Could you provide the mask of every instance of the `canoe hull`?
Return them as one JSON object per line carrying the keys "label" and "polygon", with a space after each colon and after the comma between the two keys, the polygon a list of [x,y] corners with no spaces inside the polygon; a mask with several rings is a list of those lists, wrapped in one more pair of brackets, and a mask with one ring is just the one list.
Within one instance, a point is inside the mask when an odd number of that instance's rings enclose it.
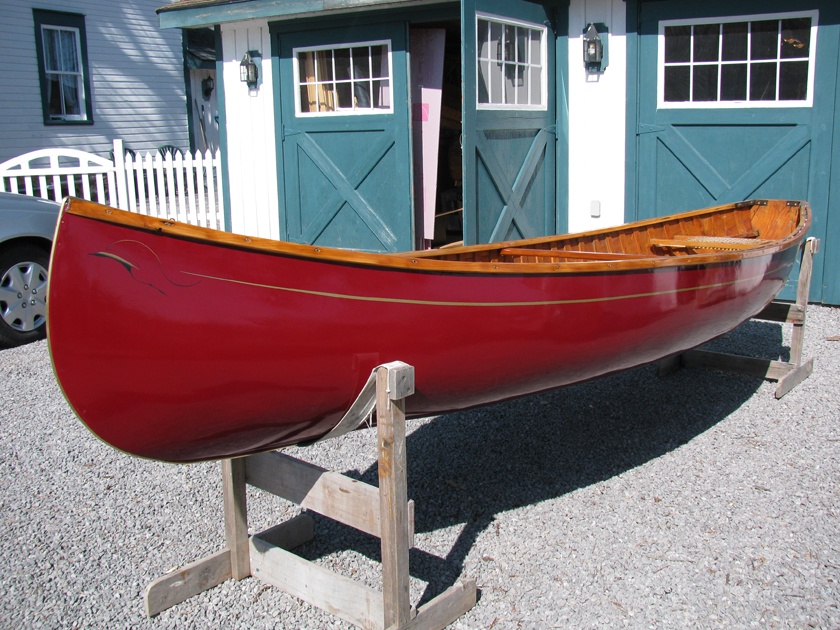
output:
{"label": "canoe hull", "polygon": [[400,359],[416,368],[416,393],[406,400],[410,416],[440,414],[543,391],[640,365],[693,347],[727,331],[761,310],[781,290],[795,261],[796,245],[760,256],[711,264],[561,274],[538,273],[495,275],[401,269],[321,261],[175,238],[64,212],[60,220],[51,267],[48,322],[51,353],[57,378],[76,413],[96,435],[116,448],[138,456],[174,462],[189,462],[243,455],[316,439],[336,425],[376,365]]}

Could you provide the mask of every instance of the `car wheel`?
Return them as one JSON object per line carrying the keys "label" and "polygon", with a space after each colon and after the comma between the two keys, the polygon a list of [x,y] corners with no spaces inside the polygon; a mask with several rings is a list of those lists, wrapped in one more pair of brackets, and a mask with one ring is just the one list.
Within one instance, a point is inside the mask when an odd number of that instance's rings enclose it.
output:
{"label": "car wheel", "polygon": [[46,334],[46,301],[49,253],[39,246],[19,244],[0,250],[0,347],[13,347],[44,338]]}

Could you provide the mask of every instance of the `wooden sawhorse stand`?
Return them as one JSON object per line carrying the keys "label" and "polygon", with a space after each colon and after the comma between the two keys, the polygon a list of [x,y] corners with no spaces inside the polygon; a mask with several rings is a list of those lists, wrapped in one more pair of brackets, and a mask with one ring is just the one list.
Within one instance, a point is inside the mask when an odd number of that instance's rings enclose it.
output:
{"label": "wooden sawhorse stand", "polygon": [[[152,581],[145,590],[145,611],[149,617],[231,578],[240,580],[251,575],[367,630],[428,630],[444,628],[476,604],[475,580],[461,581],[415,611],[409,601],[409,550],[413,545],[414,528],[413,503],[407,500],[407,474],[405,440],[405,397],[414,392],[414,368],[398,361],[380,367],[375,371],[378,444],[379,488],[276,452],[222,461],[226,549]],[[313,538],[313,521],[306,513],[249,538],[247,531],[246,484],[252,485],[381,539],[383,578],[383,593],[299,557],[290,550]]]}
{"label": "wooden sawhorse stand", "polygon": [[813,359],[802,360],[802,354],[807,305],[811,279],[813,257],[819,250],[820,240],[812,237],[807,239],[803,247],[797,291],[796,301],[792,303],[773,301],[753,318],[793,324],[789,362],[778,361],[710,351],[695,348],[660,361],[658,365],[658,375],[663,376],[681,367],[704,367],[723,370],[778,381],[774,397],[779,399],[808,377],[813,372]]}

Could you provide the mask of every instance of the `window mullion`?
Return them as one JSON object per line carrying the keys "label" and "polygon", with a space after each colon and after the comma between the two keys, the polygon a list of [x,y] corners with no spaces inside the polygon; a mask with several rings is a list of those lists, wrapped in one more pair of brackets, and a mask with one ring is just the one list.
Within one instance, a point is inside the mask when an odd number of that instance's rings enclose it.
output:
{"label": "window mullion", "polygon": [[776,60],[775,64],[776,66],[776,86],[775,99],[778,103],[780,99],[780,85],[781,79],[780,72],[781,68],[780,64],[781,50],[781,39],[782,35],[781,28],[782,20],[780,19],[777,23],[777,37]]}
{"label": "window mullion", "polygon": [[374,96],[373,87],[373,80],[372,57],[372,50],[370,46],[368,46],[367,64],[368,68],[368,90],[371,110],[374,108],[374,104],[373,100]]}
{"label": "window mullion", "polygon": [[689,44],[689,101],[693,103],[694,99],[694,48],[695,26],[691,25],[691,34]]}
{"label": "window mullion", "polygon": [[[487,79],[488,83],[488,102],[491,103],[493,102],[493,82],[492,78],[493,74],[492,69],[492,65],[493,61],[491,56],[488,59],[488,75]],[[493,43],[490,38],[492,34],[491,22],[487,20],[488,53],[489,49],[493,47]]]}
{"label": "window mullion", "polygon": [[723,22],[719,26],[718,53],[717,57],[718,61],[717,64],[718,68],[717,79],[717,96],[716,101],[720,103],[722,94],[723,56]]}
{"label": "window mullion", "polygon": [[525,71],[527,73],[528,81],[528,104],[533,105],[537,104],[532,101],[533,93],[533,87],[532,83],[533,79],[532,72],[533,50],[532,48],[534,44],[532,39],[536,33],[533,29],[529,29],[527,38],[528,58],[528,62]]}
{"label": "window mullion", "polygon": [[519,96],[517,87],[518,69],[519,64],[518,57],[518,49],[517,45],[518,41],[518,33],[519,27],[514,27],[513,32],[513,42],[512,46],[513,50],[513,83],[512,87],[513,93],[513,104],[518,105],[519,103]]}
{"label": "window mullion", "polygon": [[335,52],[334,50],[330,52],[331,71],[333,96],[335,102],[334,106],[334,110],[339,111],[338,79],[336,73],[335,56]]}
{"label": "window mullion", "polygon": [[67,117],[66,105],[64,95],[62,73],[59,72],[63,69],[62,60],[63,59],[62,40],[60,34],[60,29],[56,29],[58,36],[55,38],[56,42],[56,54],[57,70],[59,70],[57,77],[58,79],[58,95],[61,108],[61,114],[63,118]]}
{"label": "window mullion", "polygon": [[501,104],[507,104],[505,92],[506,82],[505,84],[506,74],[506,53],[505,49],[507,41],[506,40],[506,33],[507,29],[502,24],[501,35],[500,61],[502,70],[501,75],[502,86],[501,87]]}
{"label": "window mullion", "polygon": [[751,21],[747,23],[747,72],[746,101],[751,101],[751,82],[752,60],[752,23]]}

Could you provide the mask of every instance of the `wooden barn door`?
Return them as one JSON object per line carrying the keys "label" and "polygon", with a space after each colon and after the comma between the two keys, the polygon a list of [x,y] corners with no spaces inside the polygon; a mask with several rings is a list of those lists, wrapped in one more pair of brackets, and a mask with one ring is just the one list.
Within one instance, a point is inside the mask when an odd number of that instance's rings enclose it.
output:
{"label": "wooden barn door", "polygon": [[[791,3],[777,0],[666,2],[639,2],[638,115],[636,151],[636,199],[628,220],[643,219],[753,198],[808,199],[816,216],[811,235],[825,240],[825,220],[828,204],[830,159],[838,53],[836,2],[820,1]],[[819,302],[822,288],[823,257],[816,256],[811,298]],[[797,275],[795,270],[781,297],[793,300]]]}
{"label": "wooden barn door", "polygon": [[281,129],[286,226],[289,241],[355,250],[383,252],[407,251],[414,248],[414,229],[411,187],[411,154],[405,23],[392,23],[279,34],[282,122]]}
{"label": "wooden barn door", "polygon": [[555,161],[556,141],[555,112],[555,17],[553,8],[524,0],[462,0],[463,109],[463,161],[464,239],[467,244],[484,243],[552,234],[556,231],[555,197]]}

